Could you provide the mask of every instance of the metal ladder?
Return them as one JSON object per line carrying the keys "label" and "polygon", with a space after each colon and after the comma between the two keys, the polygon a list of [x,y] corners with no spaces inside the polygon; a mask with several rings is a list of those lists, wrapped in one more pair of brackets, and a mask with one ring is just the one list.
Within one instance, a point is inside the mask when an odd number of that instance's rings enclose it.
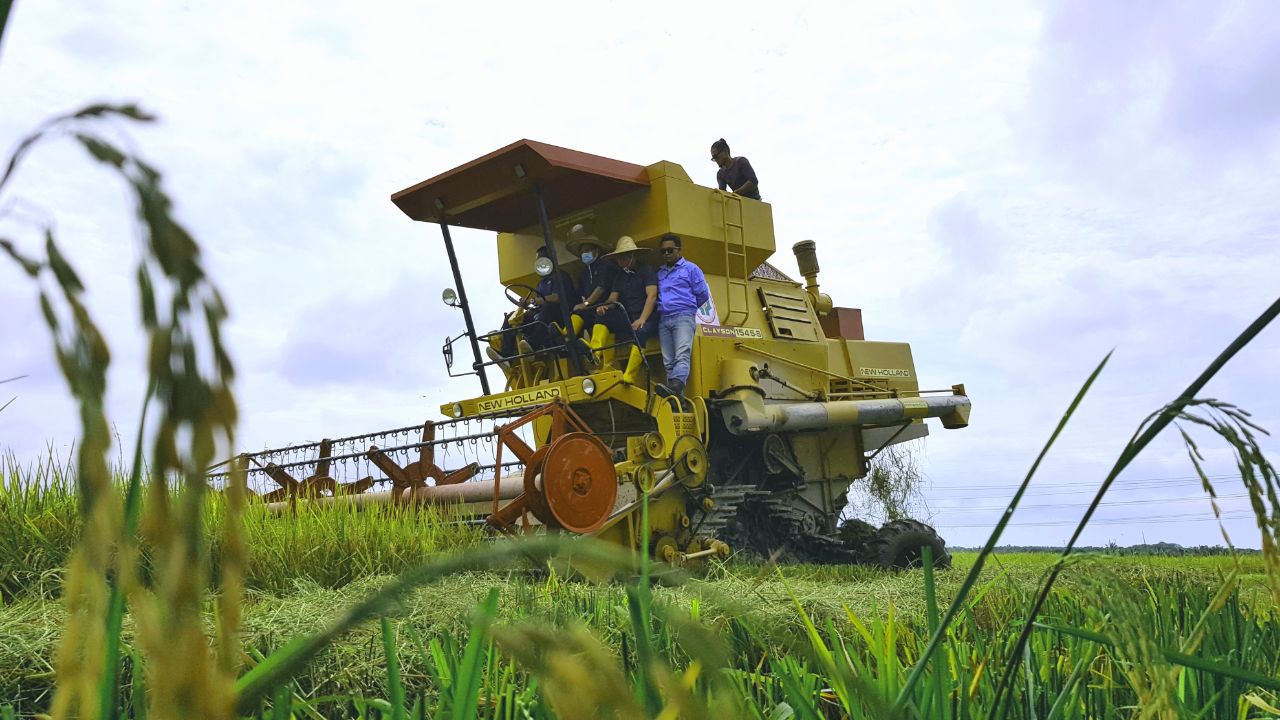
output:
{"label": "metal ladder", "polygon": [[[748,313],[748,292],[747,279],[751,270],[748,265],[741,197],[735,194],[720,192],[721,204],[721,216],[724,239],[725,295],[728,305],[724,313],[723,324],[731,326],[739,325],[746,320]],[[736,210],[736,222],[732,219],[735,215]]]}

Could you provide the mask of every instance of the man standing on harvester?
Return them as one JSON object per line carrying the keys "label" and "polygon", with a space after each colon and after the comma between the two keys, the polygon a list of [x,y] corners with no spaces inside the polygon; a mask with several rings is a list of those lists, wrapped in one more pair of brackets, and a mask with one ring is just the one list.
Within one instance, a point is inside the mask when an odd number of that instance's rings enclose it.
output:
{"label": "man standing on harvester", "polygon": [[721,137],[711,145],[711,158],[719,167],[717,174],[718,188],[752,199],[761,200],[757,177],[747,157],[733,157],[726,141]]}
{"label": "man standing on harvester", "polygon": [[616,243],[616,250],[607,256],[616,261],[605,279],[609,294],[605,304],[595,310],[600,319],[593,328],[591,344],[592,349],[605,354],[604,364],[609,365],[611,352],[609,348],[619,340],[632,342],[628,361],[623,377],[624,382],[636,384],[638,374],[643,362],[643,346],[657,332],[658,316],[656,309],[658,293],[658,282],[653,269],[638,262],[637,254],[645,248],[638,248],[630,236],[621,236]]}
{"label": "man standing on harvester", "polygon": [[668,233],[661,237],[660,249],[664,265],[657,272],[658,285],[659,337],[667,378],[666,385],[656,388],[661,395],[682,395],[688,381],[696,312],[709,298],[710,293],[701,269],[682,257],[682,241],[678,235]]}

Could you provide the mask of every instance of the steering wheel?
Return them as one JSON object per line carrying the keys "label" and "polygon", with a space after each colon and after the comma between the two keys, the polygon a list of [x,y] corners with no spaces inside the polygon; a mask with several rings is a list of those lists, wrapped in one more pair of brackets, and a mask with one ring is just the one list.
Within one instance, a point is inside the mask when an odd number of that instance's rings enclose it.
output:
{"label": "steering wheel", "polygon": [[535,295],[539,297],[545,297],[535,288],[524,284],[516,283],[504,286],[504,294],[509,301],[518,308],[528,310],[534,309],[538,306],[531,300]]}

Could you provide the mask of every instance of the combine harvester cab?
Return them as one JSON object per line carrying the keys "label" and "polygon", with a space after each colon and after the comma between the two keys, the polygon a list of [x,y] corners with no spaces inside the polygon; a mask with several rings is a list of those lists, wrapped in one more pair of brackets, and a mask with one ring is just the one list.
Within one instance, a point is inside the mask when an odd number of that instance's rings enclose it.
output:
{"label": "combine harvester cab", "polygon": [[[642,544],[641,499],[648,492],[649,552],[664,562],[691,562],[740,550],[810,562],[864,562],[897,568],[916,564],[925,545],[941,567],[950,563],[944,544],[928,524],[898,519],[878,529],[856,520],[837,527],[851,484],[867,475],[869,459],[886,446],[926,436],[925,418],[938,418],[946,429],[967,426],[970,404],[961,385],[939,391],[921,391],[908,344],[864,340],[860,311],[837,306],[819,289],[816,244],[809,240],[793,245],[804,285],[769,264],[775,245],[771,205],[694,184],[681,166],[668,162],[640,166],[525,139],[392,195],[392,200],[410,219],[439,225],[457,288],[444,291],[445,303],[460,309],[467,329],[443,347],[450,374],[464,353],[482,394],[442,404],[445,420],[411,429],[392,430],[393,448],[358,448],[385,432],[240,457],[247,469],[276,480],[275,507],[285,509],[301,496],[320,502],[453,504],[505,534],[548,528],[595,536],[637,549]],[[574,333],[569,303],[544,329],[551,343],[536,351],[522,341],[515,356],[489,359],[502,343],[502,331],[478,331],[454,247],[451,226],[496,231],[499,279],[513,303],[522,307],[542,276],[552,276],[560,298],[571,297],[558,269],[577,274],[582,264],[565,246],[572,227],[610,243],[629,235],[640,248],[654,250],[665,233],[681,237],[684,257],[704,270],[712,300],[699,315],[685,397],[661,397],[654,386],[666,379],[656,336],[643,349],[644,370],[629,383],[620,366],[627,360],[625,347],[593,349]],[[353,459],[382,471],[343,485],[329,476],[332,462]],[[436,464],[437,448],[468,447],[476,449],[467,462],[446,470]],[[312,476],[296,481],[284,460],[302,454],[291,465]],[[504,388],[491,387],[485,370],[501,371]],[[367,492],[378,482],[391,482],[391,491]],[[548,257],[534,264],[535,252],[545,245]]]}

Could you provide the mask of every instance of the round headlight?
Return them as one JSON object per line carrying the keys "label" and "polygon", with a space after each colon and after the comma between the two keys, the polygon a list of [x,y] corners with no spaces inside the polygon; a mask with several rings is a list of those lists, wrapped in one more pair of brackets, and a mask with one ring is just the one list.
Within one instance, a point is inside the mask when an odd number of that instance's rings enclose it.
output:
{"label": "round headlight", "polygon": [[582,389],[583,393],[589,396],[593,395],[596,389],[596,385],[593,379],[589,378],[584,378],[582,382]]}
{"label": "round headlight", "polygon": [[549,257],[539,257],[534,264],[534,270],[539,276],[546,277],[553,271],[553,264]]}
{"label": "round headlight", "polygon": [[442,300],[447,306],[456,307],[460,305],[460,302],[456,291],[451,288],[446,288],[442,294]]}
{"label": "round headlight", "polygon": [[452,413],[454,418],[459,418],[463,416],[463,408],[460,403],[455,403],[452,408]]}

